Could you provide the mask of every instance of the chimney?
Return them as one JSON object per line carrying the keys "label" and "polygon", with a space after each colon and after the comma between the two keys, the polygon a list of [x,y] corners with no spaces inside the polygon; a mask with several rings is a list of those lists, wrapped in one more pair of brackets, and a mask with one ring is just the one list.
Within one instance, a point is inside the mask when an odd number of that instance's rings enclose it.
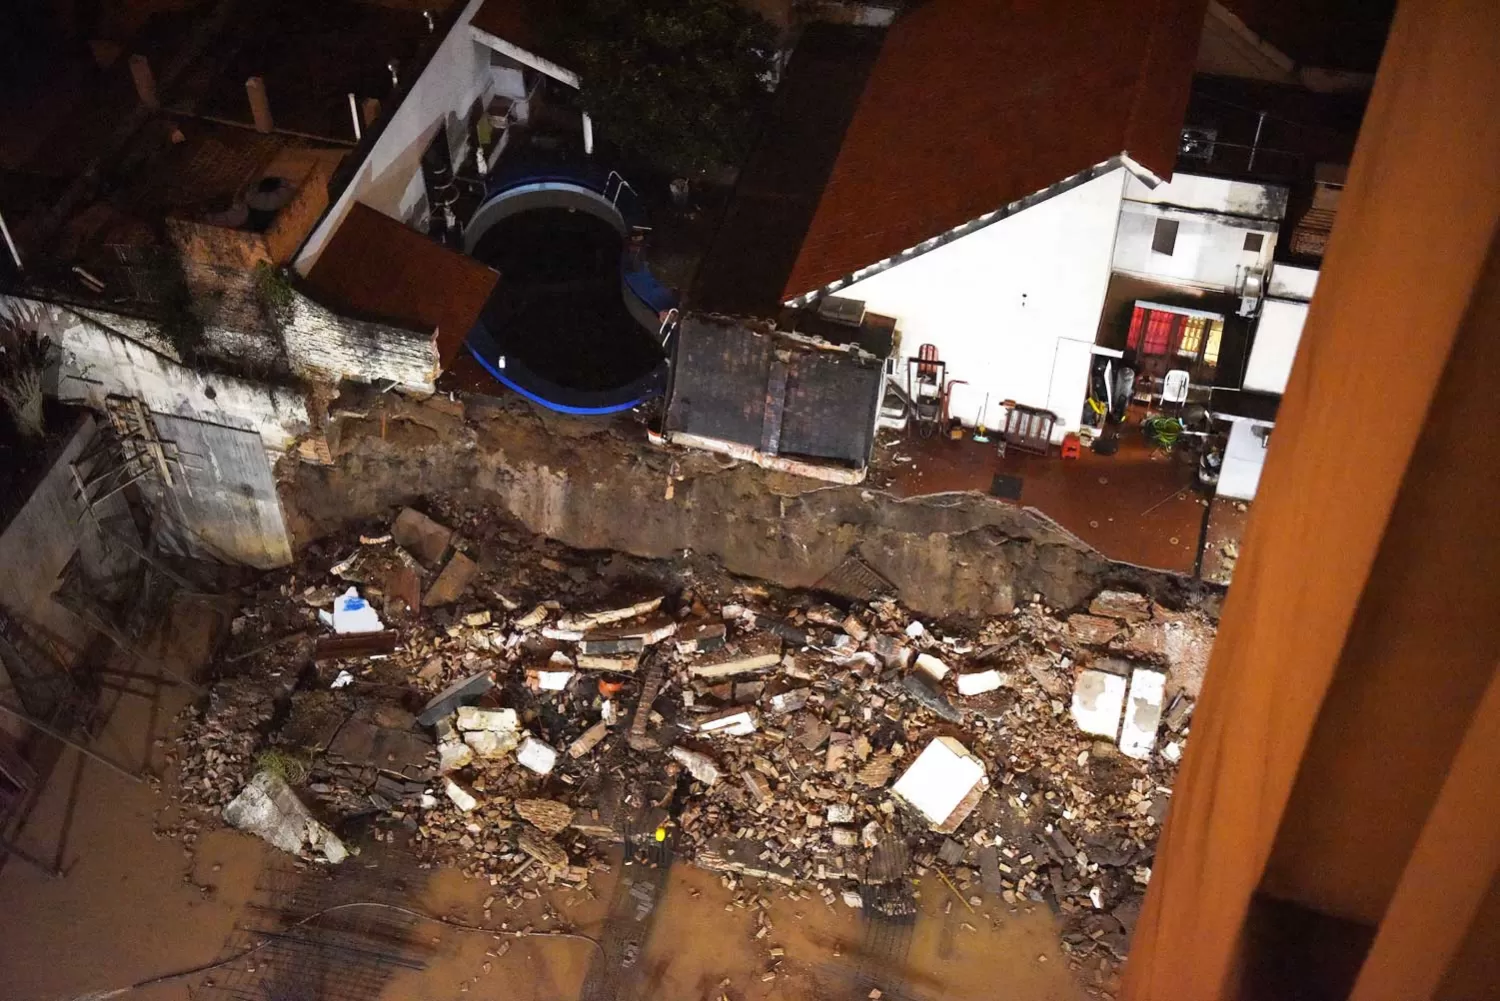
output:
{"label": "chimney", "polygon": [[263,79],[257,76],[249,78],[245,84],[255,128],[259,133],[270,133],[273,129],[273,123],[265,86]]}
{"label": "chimney", "polygon": [[130,70],[138,97],[142,105],[151,110],[158,110],[160,106],[153,72],[147,57],[141,54],[132,54],[129,59]]}

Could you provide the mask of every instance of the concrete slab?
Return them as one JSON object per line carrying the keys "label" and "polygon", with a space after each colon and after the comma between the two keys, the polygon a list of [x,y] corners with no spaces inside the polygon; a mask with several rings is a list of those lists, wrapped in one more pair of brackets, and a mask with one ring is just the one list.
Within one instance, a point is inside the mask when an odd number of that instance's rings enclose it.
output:
{"label": "concrete slab", "polygon": [[430,568],[440,565],[452,539],[453,531],[414,509],[407,507],[402,510],[392,524],[392,539],[399,545],[406,549]]}
{"label": "concrete slab", "polygon": [[1124,719],[1119,738],[1121,752],[1128,756],[1140,759],[1148,759],[1155,744],[1157,731],[1162,715],[1166,675],[1162,672],[1145,669],[1138,669],[1132,674]]}
{"label": "concrete slab", "polygon": [[910,805],[930,821],[932,827],[941,828],[949,824],[952,815],[987,781],[983,762],[954,737],[938,737],[930,743],[892,787],[893,794]]}
{"label": "concrete slab", "polygon": [[478,572],[478,565],[462,553],[455,553],[443,569],[423,600],[424,607],[434,607],[454,602],[458,599]]}
{"label": "concrete slab", "polygon": [[1080,674],[1075,684],[1071,708],[1074,722],[1083,732],[1113,739],[1119,734],[1121,713],[1124,705],[1128,680],[1121,675],[1088,668]]}

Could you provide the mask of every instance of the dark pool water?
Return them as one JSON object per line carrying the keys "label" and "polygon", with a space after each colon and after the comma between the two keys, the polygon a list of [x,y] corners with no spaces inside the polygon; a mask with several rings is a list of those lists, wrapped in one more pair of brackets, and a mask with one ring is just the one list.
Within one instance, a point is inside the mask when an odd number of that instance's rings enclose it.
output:
{"label": "dark pool water", "polygon": [[624,307],[620,282],[620,261],[624,240],[611,225],[589,214],[555,207],[522,212],[500,221],[478,241],[472,256],[497,269],[502,277],[480,317],[505,356],[519,360],[541,376],[561,386],[581,390],[605,390],[629,384],[656,368],[662,361],[661,348]]}

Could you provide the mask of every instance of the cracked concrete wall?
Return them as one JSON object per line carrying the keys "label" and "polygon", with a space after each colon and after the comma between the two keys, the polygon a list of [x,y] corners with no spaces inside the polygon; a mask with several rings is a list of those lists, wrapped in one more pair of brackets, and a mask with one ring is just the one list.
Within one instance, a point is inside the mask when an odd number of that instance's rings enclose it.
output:
{"label": "cracked concrete wall", "polygon": [[714,557],[732,572],[795,587],[812,586],[853,552],[894,583],[907,606],[929,616],[1004,614],[1036,592],[1057,608],[1077,606],[1102,585],[1133,586],[1177,606],[1202,594],[1197,585],[1166,574],[1114,563],[1038,513],[977,494],[946,494],[905,500],[858,486],[831,486],[697,453],[664,451],[647,446],[640,424],[627,420],[606,424],[545,414],[500,401],[411,401],[388,395],[361,402],[345,399],[328,428],[332,466],[315,466],[284,459],[281,478],[287,521],[299,546],[350,522],[388,517],[391,507],[429,495],[447,495],[471,505],[503,508],[533,530],[579,548],[623,551],[644,557],[667,558],[686,550]]}

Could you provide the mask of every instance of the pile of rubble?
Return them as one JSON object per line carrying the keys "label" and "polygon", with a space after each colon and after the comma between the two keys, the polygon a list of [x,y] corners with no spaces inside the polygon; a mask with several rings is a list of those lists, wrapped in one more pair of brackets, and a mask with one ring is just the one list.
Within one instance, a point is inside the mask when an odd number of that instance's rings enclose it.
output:
{"label": "pile of rubble", "polygon": [[[1095,985],[1105,984],[1126,950],[1213,635],[1213,624],[1197,612],[1166,609],[1140,594],[1107,590],[1084,611],[1063,616],[1034,602],[965,632],[916,620],[894,600],[834,605],[698,571],[574,553],[468,517],[462,536],[408,508],[385,535],[310,554],[302,567],[269,577],[248,604],[235,644],[246,653],[184,734],[183,794],[199,805],[219,806],[250,778],[267,748],[302,768],[287,780],[333,828],[353,816],[374,816],[377,838],[407,837],[432,860],[488,879],[504,899],[536,896],[539,883],[583,884],[612,843],[637,837],[704,866],[814,890],[830,903],[909,914],[910,877],[935,871],[966,904],[991,896],[1015,907],[1046,900],[1065,916],[1064,946]],[[241,730],[215,706],[256,706]],[[235,695],[260,683],[263,702]]]}

